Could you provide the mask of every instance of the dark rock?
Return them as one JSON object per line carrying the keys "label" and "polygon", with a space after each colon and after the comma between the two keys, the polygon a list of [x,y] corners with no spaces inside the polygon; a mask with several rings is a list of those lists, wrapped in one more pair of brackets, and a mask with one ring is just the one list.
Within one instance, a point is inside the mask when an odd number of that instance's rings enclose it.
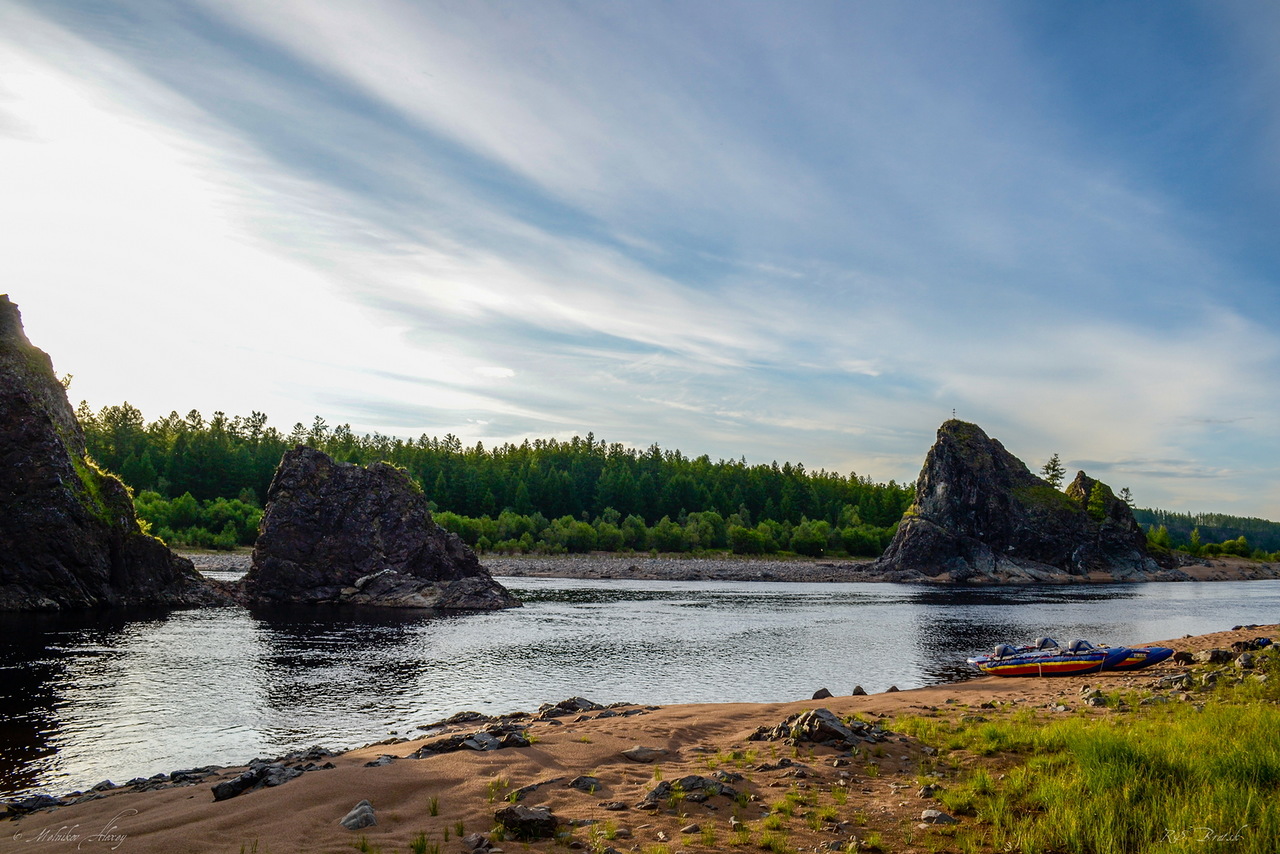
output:
{"label": "dark rock", "polygon": [[[761,727],[748,736],[747,740],[789,741],[793,743],[810,743],[849,747],[883,740],[885,733],[868,723],[856,720],[844,722],[828,709],[818,708],[789,717],[773,728]],[[776,768],[789,766],[792,762],[784,758],[777,763]],[[759,770],[767,770],[763,765]]]}
{"label": "dark rock", "polygon": [[811,699],[818,700],[830,698],[833,696],[829,690],[825,688],[821,688],[813,694]]}
{"label": "dark rock", "polygon": [[576,777],[567,784],[567,787],[577,789],[584,792],[593,793],[599,790],[601,786],[600,780],[597,777],[584,775]]}
{"label": "dark rock", "polygon": [[600,711],[606,707],[585,698],[575,696],[559,702],[555,705],[560,708],[570,712]]}
{"label": "dark rock", "polygon": [[491,842],[484,834],[478,833],[473,833],[463,836],[460,841],[464,852],[480,852],[489,851],[493,846]]}
{"label": "dark rock", "polygon": [[943,812],[932,809],[927,809],[922,811],[921,816],[921,821],[930,824],[947,825],[959,823],[957,819]]}
{"label": "dark rock", "polygon": [[438,723],[429,726],[449,725],[480,721],[489,721],[489,718],[483,714],[475,711],[461,711]]}
{"label": "dark rock", "polygon": [[215,784],[212,788],[214,801],[223,801],[237,796],[255,787],[259,781],[259,775],[256,770],[250,769],[232,779]]}
{"label": "dark rock", "polygon": [[267,762],[255,758],[244,772],[232,779],[215,784],[212,788],[214,801],[222,801],[258,788],[279,786],[302,775],[304,771],[300,768],[287,766],[281,762]]}
{"label": "dark rock", "polygon": [[629,808],[625,803],[617,801],[613,801],[611,802],[602,802],[598,804],[599,807],[607,811],[623,811]]}
{"label": "dark rock", "polygon": [[366,467],[336,462],[320,451],[300,446],[286,453],[274,475],[251,567],[243,582],[251,602],[341,603],[454,611],[485,610],[518,607],[520,603],[491,578],[462,540],[434,524],[424,494],[402,470],[382,462]]}
{"label": "dark rock", "polygon": [[412,754],[410,758],[420,759],[464,749],[487,751],[509,748],[520,748],[530,746],[525,729],[516,724],[496,723],[476,732],[449,735],[427,742]]}
{"label": "dark rock", "polygon": [[673,781],[662,781],[646,795],[642,802],[636,805],[636,809],[649,810],[660,809],[668,800],[677,795],[685,800],[702,803],[714,796],[722,796],[731,800],[737,798],[738,791],[722,780],[695,775],[688,775]]}
{"label": "dark rock", "polygon": [[504,828],[507,833],[517,840],[528,841],[554,837],[559,821],[548,807],[527,807],[517,804],[504,807],[496,811],[494,815],[495,821]]}
{"label": "dark rock", "polygon": [[1175,674],[1162,677],[1153,686],[1159,689],[1178,689],[1182,690],[1189,689],[1192,685],[1192,679],[1190,675],[1186,674]]}
{"label": "dark rock", "polygon": [[347,814],[338,821],[342,826],[350,830],[356,830],[377,825],[375,811],[368,800],[362,800]]}
{"label": "dark rock", "polygon": [[48,355],[31,344],[24,333],[18,308],[0,293],[0,469],[4,473],[0,507],[0,611],[52,610],[135,605],[182,607],[232,603],[229,588],[199,576],[190,561],[175,555],[159,540],[141,531],[129,492],[120,479],[99,469],[87,455],[84,436]]}
{"label": "dark rock", "polygon": [[42,794],[38,794],[10,802],[6,804],[11,814],[21,814],[54,807],[61,806],[62,801],[58,798]]}
{"label": "dark rock", "polygon": [[851,692],[851,696],[866,696],[867,694],[864,688],[860,685],[856,685]]}
{"label": "dark rock", "polygon": [[1193,654],[1192,658],[1195,663],[1219,664],[1231,662],[1234,657],[1233,653],[1229,650],[1222,648],[1213,648],[1215,649],[1202,650]]}
{"label": "dark rock", "polygon": [[885,577],[908,580],[910,574],[939,581],[983,583],[1066,582],[1094,571],[1110,572],[1116,580],[1149,580],[1158,574],[1186,576],[1178,570],[1164,570],[1148,552],[1145,535],[1126,503],[1116,497],[1111,489],[1081,472],[1065,492],[1055,489],[974,424],[951,419],[941,426],[917,482],[915,503],[904,517],[891,544],[871,569]]}
{"label": "dark rock", "polygon": [[[293,752],[282,757],[281,761],[288,762],[314,762],[334,756],[336,754],[320,745],[314,745],[306,749]],[[209,770],[216,770],[216,768],[212,768]]]}
{"label": "dark rock", "polygon": [[1177,651],[1170,659],[1176,664],[1188,665],[1194,662],[1194,658],[1192,653],[1188,651]]}
{"label": "dark rock", "polygon": [[895,685],[891,685],[886,689],[885,693],[893,693],[900,692],[900,689]]}

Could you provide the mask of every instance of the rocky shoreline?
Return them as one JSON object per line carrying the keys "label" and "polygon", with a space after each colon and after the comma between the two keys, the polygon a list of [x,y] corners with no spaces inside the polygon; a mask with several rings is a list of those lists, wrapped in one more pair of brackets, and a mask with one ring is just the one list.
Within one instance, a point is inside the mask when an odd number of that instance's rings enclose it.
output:
{"label": "rocky shoreline", "polygon": [[[560,578],[594,580],[711,581],[813,583],[866,582],[891,582],[951,584],[949,579],[906,573],[881,573],[873,570],[873,560],[774,559],[722,557],[713,558],[666,555],[600,553],[580,555],[480,555],[481,562],[493,576],[507,578]],[[1236,557],[1188,562],[1158,581],[1216,581],[1280,579],[1280,565],[1254,562]],[[201,573],[228,581],[249,570],[251,553],[243,551],[206,553],[183,552]],[[1064,573],[1034,580],[1039,583],[1117,583],[1109,573],[1073,577]],[[1007,583],[1029,583],[1026,578]]]}

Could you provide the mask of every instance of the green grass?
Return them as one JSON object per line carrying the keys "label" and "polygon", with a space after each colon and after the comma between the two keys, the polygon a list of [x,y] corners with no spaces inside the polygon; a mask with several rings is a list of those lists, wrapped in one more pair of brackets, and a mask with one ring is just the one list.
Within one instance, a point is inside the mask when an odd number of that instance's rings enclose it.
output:
{"label": "green grass", "polygon": [[503,790],[509,788],[510,782],[505,778],[498,777],[491,780],[487,783],[486,788],[489,803],[495,803],[500,796]]}
{"label": "green grass", "polygon": [[788,843],[786,833],[778,831],[766,831],[761,837],[758,847],[776,854],[789,854],[792,850]]}
{"label": "green grass", "polygon": [[441,844],[429,841],[425,833],[420,833],[410,842],[410,850],[411,854],[441,854]]}
{"label": "green grass", "polygon": [[1001,720],[952,726],[917,718],[897,721],[895,728],[1005,765],[1014,764],[998,774],[984,764],[965,773],[939,795],[945,810],[975,817],[994,850],[1096,854],[1188,852],[1227,852],[1249,854],[1274,851],[1280,835],[1280,665],[1280,655],[1260,656],[1269,680],[1222,686],[1207,696],[1203,709],[1182,702],[1139,708],[1137,694],[1124,696],[1125,705],[1108,713],[1038,718],[1028,710]]}
{"label": "green grass", "polygon": [[703,845],[709,849],[716,850],[718,843],[718,837],[716,829],[712,823],[709,822],[701,828],[700,838]]}

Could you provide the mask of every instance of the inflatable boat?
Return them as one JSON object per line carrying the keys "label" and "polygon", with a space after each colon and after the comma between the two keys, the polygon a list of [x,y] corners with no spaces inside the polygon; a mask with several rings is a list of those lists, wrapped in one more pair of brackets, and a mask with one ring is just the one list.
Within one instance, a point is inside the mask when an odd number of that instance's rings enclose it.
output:
{"label": "inflatable boat", "polygon": [[1112,669],[1129,659],[1133,651],[1126,647],[1096,647],[1083,640],[1074,641],[1065,647],[1061,647],[1051,638],[1039,638],[1033,646],[1013,647],[1004,644],[996,646],[992,653],[968,658],[967,662],[985,674],[1007,677],[1036,676],[1044,677],[1082,675]]}

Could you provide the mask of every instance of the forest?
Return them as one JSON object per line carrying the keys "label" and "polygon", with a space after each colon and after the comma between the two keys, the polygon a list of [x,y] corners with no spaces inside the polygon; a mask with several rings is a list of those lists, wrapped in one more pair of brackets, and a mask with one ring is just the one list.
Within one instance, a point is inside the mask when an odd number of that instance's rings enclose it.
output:
{"label": "forest", "polygon": [[800,463],[747,464],[745,460],[715,461],[653,446],[643,450],[597,441],[593,433],[567,440],[543,439],[487,448],[480,444],[466,448],[455,435],[408,440],[376,434],[356,436],[347,424],[332,428],[319,416],[308,426],[298,423],[286,434],[274,428],[263,413],[231,417],[217,411],[208,419],[195,410],[147,422],[141,411],[127,403],[95,411],[83,402],[77,411],[91,456],[132,488],[140,517],[170,545],[221,548],[252,544],[271,477],[284,451],[301,443],[319,449],[338,460],[362,464],[383,460],[404,469],[427,492],[437,521],[480,550],[548,553],[632,550],[691,552],[731,549],[734,553],[875,556],[885,549],[914,494],[913,485],[877,484],[866,477],[808,470]]}
{"label": "forest", "polygon": [[1213,513],[1178,513],[1157,509],[1134,509],[1135,519],[1154,536],[1161,537],[1160,530],[1164,531],[1165,545],[1196,555],[1234,554],[1248,556],[1258,552],[1280,552],[1280,523],[1253,517],[1242,517]]}
{"label": "forest", "polygon": [[[465,446],[453,435],[408,440],[377,434],[356,436],[348,425],[331,427],[320,417],[281,433],[262,412],[232,417],[217,411],[208,420],[196,410],[147,422],[141,411],[127,403],[95,411],[82,401],[77,411],[91,456],[132,488],[138,513],[157,536],[174,546],[224,549],[253,544],[270,480],[285,450],[307,444],[339,460],[365,465],[382,460],[402,468],[425,489],[437,522],[480,551],[557,553],[599,551],[703,552],[728,550],[738,554],[875,557],[884,550],[913,498],[914,486],[805,468],[802,463],[747,464],[744,459],[713,461],[652,445],[644,450],[598,441],[592,433],[567,440],[541,439],[491,447]],[[1185,514],[1134,508],[1152,547],[1180,550],[1196,556],[1235,555],[1265,559],[1280,549],[1280,523],[1218,514]]]}

